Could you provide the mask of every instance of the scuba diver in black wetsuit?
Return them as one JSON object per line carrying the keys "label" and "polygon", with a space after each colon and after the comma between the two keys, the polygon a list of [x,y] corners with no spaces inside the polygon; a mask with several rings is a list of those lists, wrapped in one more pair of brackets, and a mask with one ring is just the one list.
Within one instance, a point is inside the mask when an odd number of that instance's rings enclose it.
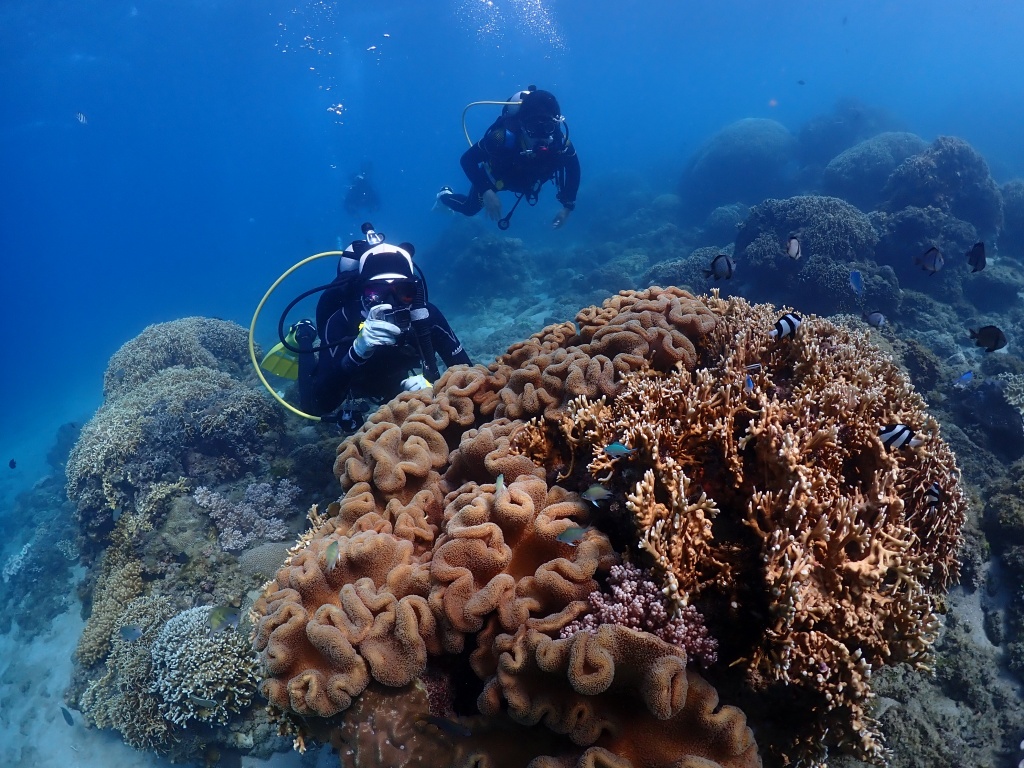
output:
{"label": "scuba diver in black wetsuit", "polygon": [[[427,301],[425,282],[412,260],[413,246],[407,243],[396,246],[382,242],[384,237],[363,226],[368,241],[356,241],[347,249],[339,264],[338,277],[325,289],[317,305],[317,322],[303,320],[293,326],[290,334],[299,349],[297,378],[302,411],[319,417],[360,398],[383,402],[402,392],[429,388],[438,376],[435,353],[449,366],[472,362],[439,309]],[[337,422],[351,430],[358,426],[359,415],[343,408]],[[422,374],[412,374],[416,367],[422,367]],[[319,335],[320,346],[313,345]]]}
{"label": "scuba diver in black wetsuit", "polygon": [[363,162],[359,173],[353,176],[346,191],[343,206],[349,214],[354,216],[362,212],[374,213],[380,206],[379,196],[371,180],[372,164],[368,162]]}
{"label": "scuba diver in black wetsuit", "polygon": [[[492,124],[483,137],[462,155],[460,162],[472,185],[468,195],[455,194],[450,187],[444,187],[437,195],[438,202],[459,213],[470,216],[485,208],[489,217],[503,230],[508,228],[510,217],[524,197],[530,205],[535,205],[542,185],[553,178],[558,189],[557,199],[563,206],[552,222],[555,229],[562,226],[574,208],[580,181],[580,164],[574,147],[569,140],[565,121],[555,97],[550,92],[530,87],[509,99],[500,118]],[[516,193],[516,202],[506,216],[502,217],[502,204],[498,194],[501,190]]]}

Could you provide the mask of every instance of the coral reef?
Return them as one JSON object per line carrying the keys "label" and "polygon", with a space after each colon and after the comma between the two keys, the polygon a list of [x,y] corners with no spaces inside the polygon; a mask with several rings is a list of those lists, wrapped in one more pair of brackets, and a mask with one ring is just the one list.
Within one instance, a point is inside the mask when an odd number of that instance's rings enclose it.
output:
{"label": "coral reef", "polygon": [[823,189],[826,194],[844,199],[866,212],[873,209],[884,200],[883,190],[890,175],[904,160],[925,150],[929,145],[915,134],[902,132],[885,132],[861,142],[837,155],[826,166],[823,173]]}
{"label": "coral reef", "polygon": [[708,213],[719,206],[737,203],[757,204],[767,197],[783,195],[790,191],[787,168],[794,158],[796,141],[787,128],[774,120],[759,118],[746,118],[726,126],[708,140],[694,155],[683,174],[680,189],[681,195],[699,223]]}
{"label": "coral reef", "polygon": [[[429,393],[404,394],[384,407],[339,448],[335,471],[346,494],[324,514],[311,510],[311,525],[254,607],[254,639],[266,676],[261,689],[302,741],[304,729],[353,706],[374,686],[398,689],[445,675],[446,663],[463,658],[480,682],[476,703],[487,724],[506,718],[567,736],[551,750],[566,765],[676,765],[683,755],[723,765],[759,764],[745,718],[688,667],[686,651],[648,632],[612,623],[597,623],[595,631],[564,632],[591,610],[588,598],[598,590],[614,591],[611,570],[622,554],[653,565],[675,608],[697,607],[720,644],[719,661],[706,670],[758,717],[768,752],[790,760],[815,758],[830,745],[879,762],[887,755],[869,711],[871,670],[902,662],[925,666],[937,629],[937,596],[956,575],[965,507],[952,455],[904,375],[857,335],[808,317],[795,338],[774,342],[767,335],[778,313],[772,308],[654,288],[620,294],[512,347],[491,366],[449,370]],[[925,440],[920,448],[888,451],[878,438],[879,427],[892,422],[906,423]],[[612,493],[605,506],[588,505],[577,495],[598,480]],[[626,458],[612,458],[602,448],[619,439],[631,447]],[[937,481],[944,492],[941,504],[929,504],[924,493]],[[746,365],[760,366],[744,386]],[[449,704],[430,715],[448,716]]]}
{"label": "coral reef", "polygon": [[985,159],[965,141],[960,138],[941,136],[924,152],[907,158],[891,174],[883,191],[885,211],[896,212],[908,206],[923,208],[934,207],[975,227],[983,238],[994,236],[1002,224],[1003,213],[1000,191],[990,174]]}

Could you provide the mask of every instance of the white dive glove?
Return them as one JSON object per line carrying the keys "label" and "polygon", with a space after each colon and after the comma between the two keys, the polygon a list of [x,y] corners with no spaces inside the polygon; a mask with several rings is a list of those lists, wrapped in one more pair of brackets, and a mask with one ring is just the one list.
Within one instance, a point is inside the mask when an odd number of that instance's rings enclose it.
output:
{"label": "white dive glove", "polygon": [[406,378],[401,383],[404,390],[408,392],[415,392],[432,388],[432,384],[421,374],[417,374],[417,375]]}
{"label": "white dive glove", "polygon": [[375,348],[382,346],[388,346],[395,345],[402,332],[398,326],[384,320],[378,319],[380,315],[392,308],[390,304],[382,304],[373,307],[369,312],[367,318],[360,327],[360,331],[353,343],[353,350],[360,357],[365,359],[371,356]]}

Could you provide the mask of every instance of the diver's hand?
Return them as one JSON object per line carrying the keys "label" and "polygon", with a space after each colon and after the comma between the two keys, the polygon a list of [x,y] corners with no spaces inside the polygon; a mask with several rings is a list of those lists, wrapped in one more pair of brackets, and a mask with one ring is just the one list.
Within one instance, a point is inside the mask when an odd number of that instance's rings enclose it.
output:
{"label": "diver's hand", "polygon": [[432,388],[432,384],[422,374],[418,374],[407,378],[400,383],[406,392],[415,392]]}
{"label": "diver's hand", "polygon": [[488,189],[483,193],[482,198],[483,205],[489,218],[494,221],[498,221],[502,215],[502,204],[498,195],[494,190]]}
{"label": "diver's hand", "polygon": [[353,351],[361,358],[369,358],[377,347],[395,345],[402,332],[400,328],[392,323],[379,319],[380,315],[391,309],[391,305],[381,304],[371,309],[366,320],[361,325],[359,333],[353,343]]}
{"label": "diver's hand", "polygon": [[568,208],[563,207],[555,217],[552,223],[552,227],[555,229],[561,228],[565,223],[571,212]]}

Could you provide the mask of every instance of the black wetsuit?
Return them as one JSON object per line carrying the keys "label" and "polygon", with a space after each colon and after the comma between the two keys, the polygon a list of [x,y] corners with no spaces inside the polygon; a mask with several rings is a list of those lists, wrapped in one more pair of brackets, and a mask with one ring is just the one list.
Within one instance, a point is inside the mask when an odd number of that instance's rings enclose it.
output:
{"label": "black wetsuit", "polygon": [[444,195],[440,199],[448,207],[467,216],[475,215],[483,206],[482,196],[487,190],[508,191],[527,196],[527,202],[534,203],[541,185],[554,178],[558,190],[557,199],[566,208],[573,211],[580,182],[580,166],[575,147],[559,133],[550,147],[538,147],[530,151],[529,142],[522,131],[510,129],[504,117],[494,123],[480,140],[462,155],[460,163],[472,185],[468,195],[456,194]]}
{"label": "black wetsuit", "polygon": [[[364,318],[359,297],[351,298],[353,291],[345,291],[350,298],[340,301],[339,290],[328,289],[321,298],[317,308],[319,341],[326,351],[299,355],[299,385],[301,405],[305,412],[315,415],[323,415],[332,412],[348,398],[365,398],[381,402],[387,401],[404,391],[401,383],[421,361],[415,330],[404,332],[395,346],[378,346],[368,358],[363,359],[351,348]],[[426,306],[433,349],[448,367],[459,364],[470,364],[470,358],[440,310],[428,302]],[[335,281],[344,284],[352,279],[346,275]]]}

